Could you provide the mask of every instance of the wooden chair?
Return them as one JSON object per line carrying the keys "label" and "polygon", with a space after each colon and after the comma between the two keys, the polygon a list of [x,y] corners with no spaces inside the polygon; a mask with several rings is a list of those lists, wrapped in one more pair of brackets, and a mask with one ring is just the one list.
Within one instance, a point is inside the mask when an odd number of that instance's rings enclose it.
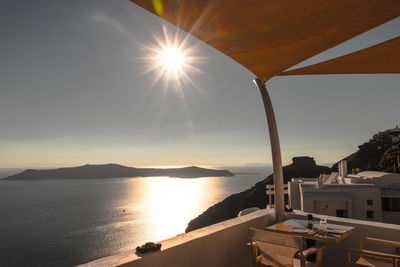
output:
{"label": "wooden chair", "polygon": [[[318,246],[305,249],[305,241],[301,237],[265,231],[259,229],[249,228],[249,233],[250,241],[249,245],[251,249],[253,262],[254,267],[259,266],[289,266],[314,267],[321,266],[322,262],[322,255],[324,246]],[[316,261],[314,262],[307,261],[307,256],[312,254],[316,254]]]}
{"label": "wooden chair", "polygon": [[[366,266],[370,267],[377,266],[391,266],[395,267],[400,266],[400,242],[379,239],[366,237],[362,237],[360,240],[360,249],[352,248],[347,249],[347,267],[354,266]],[[365,249],[365,246],[368,242],[370,246],[373,246],[378,249],[374,250]],[[353,258],[354,254],[359,255],[359,258],[353,264]],[[386,253],[381,250],[386,247]]]}

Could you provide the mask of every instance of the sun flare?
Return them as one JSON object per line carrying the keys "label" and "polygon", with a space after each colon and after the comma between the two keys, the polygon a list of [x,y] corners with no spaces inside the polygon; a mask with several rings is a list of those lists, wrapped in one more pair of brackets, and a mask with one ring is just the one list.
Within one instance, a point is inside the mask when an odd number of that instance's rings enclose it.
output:
{"label": "sun flare", "polygon": [[163,49],[160,54],[160,58],[159,59],[161,64],[167,68],[167,70],[174,71],[178,71],[183,65],[185,60],[185,56],[182,51],[179,50],[179,48],[173,47],[169,47],[164,49]]}
{"label": "sun flare", "polygon": [[164,74],[169,79],[179,79],[188,71],[189,63],[188,57],[185,50],[180,47],[176,45],[161,47],[156,53],[157,55],[155,59],[156,70]]}
{"label": "sun flare", "polygon": [[178,85],[178,90],[182,89],[182,83],[188,83],[194,85],[191,77],[193,73],[201,71],[194,65],[197,65],[201,59],[200,57],[196,56],[196,47],[189,44],[188,36],[185,37],[177,32],[174,34],[168,34],[166,27],[163,27],[163,35],[154,35],[155,43],[145,46],[146,55],[143,58],[147,66],[145,73],[152,73],[155,77],[153,85],[161,80],[167,88],[171,80],[175,85],[175,89]]}

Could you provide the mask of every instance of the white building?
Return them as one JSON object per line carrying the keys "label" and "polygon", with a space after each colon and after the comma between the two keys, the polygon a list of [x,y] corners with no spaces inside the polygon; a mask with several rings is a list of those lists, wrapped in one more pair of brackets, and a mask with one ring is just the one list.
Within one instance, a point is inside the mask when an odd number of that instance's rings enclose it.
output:
{"label": "white building", "polygon": [[293,178],[288,184],[289,204],[292,209],[301,210],[305,212],[323,214],[331,216],[346,217],[364,220],[370,220],[389,223],[400,224],[400,174],[382,172],[370,171],[361,172],[356,175],[347,175],[347,169],[346,162],[344,161],[339,164],[339,173],[332,173],[329,175],[321,175],[318,179],[302,178]]}

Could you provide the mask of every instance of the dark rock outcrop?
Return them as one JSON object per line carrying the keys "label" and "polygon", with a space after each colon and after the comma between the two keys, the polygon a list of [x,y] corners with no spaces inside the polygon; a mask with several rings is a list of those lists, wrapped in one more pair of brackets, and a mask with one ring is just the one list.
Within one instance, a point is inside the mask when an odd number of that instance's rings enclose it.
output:
{"label": "dark rock outcrop", "polygon": [[[201,215],[189,222],[188,226],[185,231],[188,232],[197,229],[229,219],[236,217],[241,210],[251,207],[265,208],[268,203],[268,198],[266,194],[266,184],[273,184],[273,176],[271,175],[264,180],[258,183],[248,190],[230,196],[220,202],[209,208]],[[332,170],[329,167],[316,165],[314,159],[309,157],[295,157],[292,164],[283,167],[284,183],[285,183],[294,177],[317,177],[322,173],[328,173]]]}
{"label": "dark rock outcrop", "polygon": [[128,167],[116,164],[105,164],[103,165],[87,165],[75,167],[44,170],[34,170],[28,169],[18,174],[6,177],[5,180],[30,180],[53,179],[79,179],[102,178],[138,177],[139,176],[145,177],[152,176],[164,176],[186,178],[211,177],[230,176],[234,176],[234,174],[227,170],[217,170],[201,168],[194,166],[182,168],[161,169],[149,168],[138,168]]}

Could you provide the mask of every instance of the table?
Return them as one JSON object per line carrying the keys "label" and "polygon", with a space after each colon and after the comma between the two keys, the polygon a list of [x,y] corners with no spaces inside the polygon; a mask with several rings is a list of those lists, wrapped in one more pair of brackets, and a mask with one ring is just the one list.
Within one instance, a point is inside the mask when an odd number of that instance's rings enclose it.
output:
{"label": "table", "polygon": [[[291,219],[263,228],[263,230],[275,232],[303,237],[303,238],[325,242],[336,243],[340,242],[342,240],[354,231],[356,231],[354,227],[341,225],[329,224],[328,222],[328,229],[335,230],[343,231],[343,233],[341,234],[328,233],[325,235],[323,235],[316,230],[311,230],[307,228],[307,221],[305,220],[294,219]],[[304,233],[294,232],[295,228],[296,229],[310,230]],[[314,227],[317,226],[317,222],[315,222]]]}

